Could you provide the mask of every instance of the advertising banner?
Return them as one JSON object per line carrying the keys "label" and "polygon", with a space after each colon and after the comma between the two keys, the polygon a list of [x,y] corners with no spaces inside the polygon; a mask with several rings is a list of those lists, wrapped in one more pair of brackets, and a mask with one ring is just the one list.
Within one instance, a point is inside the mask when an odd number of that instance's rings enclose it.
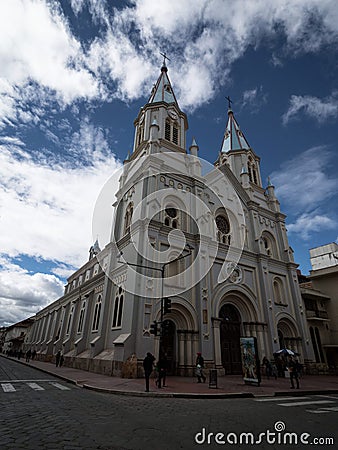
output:
{"label": "advertising banner", "polygon": [[257,348],[257,341],[255,337],[247,337],[243,338],[240,338],[241,356],[242,361],[243,377],[245,384],[253,384],[259,386],[261,380],[260,371],[260,367]]}

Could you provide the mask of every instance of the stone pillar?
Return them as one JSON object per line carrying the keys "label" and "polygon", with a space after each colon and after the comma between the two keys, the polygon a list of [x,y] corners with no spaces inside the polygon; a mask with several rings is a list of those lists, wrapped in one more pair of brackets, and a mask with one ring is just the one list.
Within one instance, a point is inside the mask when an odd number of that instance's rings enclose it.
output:
{"label": "stone pillar", "polygon": [[178,343],[178,374],[181,375],[183,374],[185,363],[185,337],[184,333],[180,330],[177,331]]}
{"label": "stone pillar", "polygon": [[220,328],[220,326],[222,319],[216,318],[212,318],[213,339],[214,341],[214,357],[215,367],[218,369],[223,369],[222,363],[221,352]]}

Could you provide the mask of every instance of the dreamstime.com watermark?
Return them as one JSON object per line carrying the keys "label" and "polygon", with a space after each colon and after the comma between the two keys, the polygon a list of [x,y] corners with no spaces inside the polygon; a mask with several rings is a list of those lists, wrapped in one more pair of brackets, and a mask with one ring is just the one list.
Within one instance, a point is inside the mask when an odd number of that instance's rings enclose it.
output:
{"label": "dreamstime.com watermark", "polygon": [[201,445],[205,444],[232,445],[259,445],[263,444],[278,445],[334,445],[335,443],[333,437],[315,437],[306,432],[287,432],[285,423],[281,421],[275,422],[273,430],[268,429],[260,433],[244,432],[239,433],[233,432],[224,433],[222,432],[208,432],[203,426],[202,431],[195,434],[194,439],[195,443]]}

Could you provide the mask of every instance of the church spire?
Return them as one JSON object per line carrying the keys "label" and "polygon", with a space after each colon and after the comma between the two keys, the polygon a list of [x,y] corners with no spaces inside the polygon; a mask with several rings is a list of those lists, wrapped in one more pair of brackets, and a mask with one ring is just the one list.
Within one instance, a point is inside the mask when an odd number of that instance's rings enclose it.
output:
{"label": "church spire", "polygon": [[232,102],[229,97],[226,97],[229,103],[228,110],[228,119],[223,139],[221,149],[221,153],[226,153],[231,151],[242,150],[249,150],[250,146],[247,141],[239,126],[239,125],[234,116],[233,110],[231,108],[231,104]]}
{"label": "church spire", "polygon": [[186,153],[186,132],[188,128],[188,121],[185,113],[180,110],[172,87],[168,75],[168,69],[165,61],[170,59],[162,52],[163,60],[159,78],[153,87],[148,102],[143,106],[134,122],[135,128],[135,134],[133,152],[130,158],[131,160],[139,156],[157,153],[163,150]]}
{"label": "church spire", "polygon": [[166,53],[160,53],[163,57],[163,63],[161,69],[161,73],[157,81],[152,90],[148,103],[149,104],[160,102],[164,102],[168,104],[175,104],[178,109],[178,104],[167,73],[168,69],[166,65],[166,59],[170,60],[166,55]]}

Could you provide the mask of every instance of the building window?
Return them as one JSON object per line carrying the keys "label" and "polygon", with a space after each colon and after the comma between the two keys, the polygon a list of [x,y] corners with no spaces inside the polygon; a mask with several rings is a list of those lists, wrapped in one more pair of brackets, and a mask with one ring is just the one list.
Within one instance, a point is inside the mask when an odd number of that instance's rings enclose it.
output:
{"label": "building window", "polygon": [[174,228],[178,228],[179,223],[178,218],[178,212],[176,208],[170,207],[166,207],[164,213],[164,224],[167,226]]}
{"label": "building window", "polygon": [[133,213],[133,203],[129,203],[129,204],[126,210],[125,216],[124,233],[125,234],[126,234],[130,231],[130,227]]}
{"label": "building window", "polygon": [[99,264],[97,264],[94,266],[93,275],[93,276],[97,275],[99,271]]}
{"label": "building window", "polygon": [[275,279],[273,282],[273,287],[274,299],[275,303],[285,303],[283,292],[283,286],[282,282],[279,278],[275,278]]}
{"label": "building window", "polygon": [[179,127],[178,123],[167,119],[165,123],[165,139],[172,142],[177,145],[179,145]]}
{"label": "building window", "polygon": [[170,122],[168,121],[166,121],[165,126],[165,139],[169,141],[171,140],[171,129]]}
{"label": "building window", "polygon": [[85,281],[88,281],[90,277],[90,270],[89,268],[86,272],[85,279]]}
{"label": "building window", "polygon": [[254,161],[251,156],[249,156],[248,161],[248,166],[249,180],[255,184],[259,184],[258,183],[257,169]]}
{"label": "building window", "polygon": [[114,305],[113,309],[113,313],[112,328],[120,328],[122,323],[123,301],[124,303],[124,292],[121,286],[117,290],[115,297]]}
{"label": "building window", "polygon": [[100,294],[95,305],[94,316],[93,318],[92,331],[98,331],[99,327],[100,318],[101,312],[102,302],[102,298]]}
{"label": "building window", "polygon": [[316,362],[319,363],[320,363],[320,359],[318,349],[317,343],[313,327],[310,327],[310,334],[313,348],[315,356]]}
{"label": "building window", "polygon": [[70,312],[68,320],[66,334],[68,335],[70,331],[72,319],[74,310],[74,306],[72,306]]}
{"label": "building window", "polygon": [[176,260],[171,262],[168,265],[168,277],[172,277],[177,275],[180,273],[180,269],[181,261]]}
{"label": "building window", "polygon": [[217,238],[218,242],[225,244],[230,245],[231,241],[230,228],[230,224],[227,216],[226,216],[224,212],[223,214],[217,215],[215,221],[216,221],[217,233]]}
{"label": "building window", "polygon": [[174,124],[173,127],[173,141],[177,146],[178,144],[178,128],[176,124]]}
{"label": "building window", "polygon": [[139,126],[138,131],[137,141],[137,145],[141,145],[139,144],[143,141],[144,133],[144,126]]}
{"label": "building window", "polygon": [[269,233],[265,231],[262,234],[261,240],[262,246],[262,253],[270,257],[277,258],[277,248],[275,240],[273,236]]}
{"label": "building window", "polygon": [[78,326],[77,333],[82,333],[83,328],[84,318],[86,306],[86,302],[84,301],[82,304],[79,317],[79,321]]}

